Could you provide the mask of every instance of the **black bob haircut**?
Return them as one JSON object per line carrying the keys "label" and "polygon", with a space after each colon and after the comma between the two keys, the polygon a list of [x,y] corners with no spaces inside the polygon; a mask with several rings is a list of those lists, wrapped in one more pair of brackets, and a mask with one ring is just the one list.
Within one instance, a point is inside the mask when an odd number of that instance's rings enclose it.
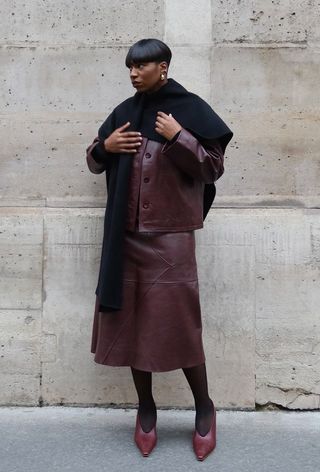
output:
{"label": "black bob haircut", "polygon": [[146,62],[155,62],[159,63],[163,61],[167,62],[169,68],[172,55],[170,48],[163,42],[155,38],[148,38],[146,39],[142,39],[132,45],[129,50],[126,57],[125,61],[125,65],[129,68],[132,64],[136,64]]}

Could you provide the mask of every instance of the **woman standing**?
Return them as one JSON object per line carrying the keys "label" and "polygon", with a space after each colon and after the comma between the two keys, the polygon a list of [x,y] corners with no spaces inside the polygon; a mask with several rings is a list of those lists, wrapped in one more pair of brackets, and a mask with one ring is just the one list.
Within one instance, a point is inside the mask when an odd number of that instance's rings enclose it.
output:
{"label": "woman standing", "polygon": [[113,366],[130,366],[139,401],[139,405],[136,419],[135,442],[144,456],[150,453],[157,441],[156,425],[157,413],[152,393],[152,373],[182,368],[194,396],[196,415],[192,443],[197,459],[202,460],[214,449],[216,442],[216,411],[208,392],[206,368],[202,339],[202,328],[195,249],[195,230],[203,227],[203,221],[215,196],[215,182],[223,173],[223,158],[225,149],[233,133],[206,102],[167,76],[172,54],[168,46],[158,39],[142,39],[129,48],[125,62],[130,72],[130,78],[136,93],[118,105],[107,118],[98,131],[98,136],[87,149],[87,164],[92,173],[101,173],[105,171],[108,194],[100,268],[97,288],[91,348],[96,363]]}

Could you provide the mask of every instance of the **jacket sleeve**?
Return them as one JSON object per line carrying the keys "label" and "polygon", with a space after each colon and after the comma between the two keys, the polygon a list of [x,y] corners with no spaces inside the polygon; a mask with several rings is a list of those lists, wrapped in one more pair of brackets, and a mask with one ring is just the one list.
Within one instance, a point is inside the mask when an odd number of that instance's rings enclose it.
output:
{"label": "jacket sleeve", "polygon": [[93,141],[93,142],[86,150],[86,158],[88,167],[91,172],[95,174],[99,174],[104,171],[108,172],[110,171],[113,159],[113,154],[105,151],[98,136]]}
{"label": "jacket sleeve", "polygon": [[172,140],[166,142],[163,146],[161,152],[170,159],[183,171],[192,177],[207,183],[213,183],[220,178],[224,171],[224,156],[223,151],[218,139],[208,141],[203,145],[186,129],[182,128],[180,132],[175,135]]}

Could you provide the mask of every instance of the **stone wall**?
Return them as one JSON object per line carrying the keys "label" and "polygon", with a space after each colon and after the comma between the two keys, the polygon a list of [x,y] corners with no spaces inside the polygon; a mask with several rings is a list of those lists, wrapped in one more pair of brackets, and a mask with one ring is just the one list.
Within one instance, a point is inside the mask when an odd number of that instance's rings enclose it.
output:
{"label": "stone wall", "polygon": [[[203,230],[196,233],[204,335],[210,391],[218,408],[253,408],[257,405],[278,405],[290,408],[314,409],[320,406],[320,282],[319,112],[319,4],[314,0],[276,0],[272,2],[245,0],[163,0],[126,2],[99,0],[72,2],[30,0],[24,4],[0,0],[0,15],[2,19],[0,47],[1,119],[0,258],[1,262],[0,299],[1,372],[0,403],[4,405],[72,404],[81,405],[103,404],[132,405],[137,401],[129,367],[115,368],[95,364],[89,350],[106,193],[104,175],[92,175],[86,167],[85,149],[95,136],[99,126],[115,105],[134,93],[123,61],[130,44],[144,37],[157,37],[168,43],[174,55],[168,74],[208,101],[234,131],[234,137],[227,151],[225,173],[217,185],[217,197]],[[193,399],[182,371],[154,374],[154,393],[158,406],[192,407]]]}

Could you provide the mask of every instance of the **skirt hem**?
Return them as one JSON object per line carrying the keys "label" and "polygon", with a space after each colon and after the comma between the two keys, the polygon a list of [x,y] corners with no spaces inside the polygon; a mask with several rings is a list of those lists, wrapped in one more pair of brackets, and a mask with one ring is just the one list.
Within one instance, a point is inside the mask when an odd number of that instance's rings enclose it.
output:
{"label": "skirt hem", "polygon": [[143,366],[133,363],[129,362],[121,363],[114,363],[110,362],[108,363],[102,362],[97,361],[99,360],[94,359],[95,364],[103,365],[111,367],[132,367],[138,370],[150,372],[167,372],[180,369],[194,367],[202,364],[206,362],[206,360],[204,357],[203,361],[186,365],[181,365],[173,367],[161,368],[152,368]]}

